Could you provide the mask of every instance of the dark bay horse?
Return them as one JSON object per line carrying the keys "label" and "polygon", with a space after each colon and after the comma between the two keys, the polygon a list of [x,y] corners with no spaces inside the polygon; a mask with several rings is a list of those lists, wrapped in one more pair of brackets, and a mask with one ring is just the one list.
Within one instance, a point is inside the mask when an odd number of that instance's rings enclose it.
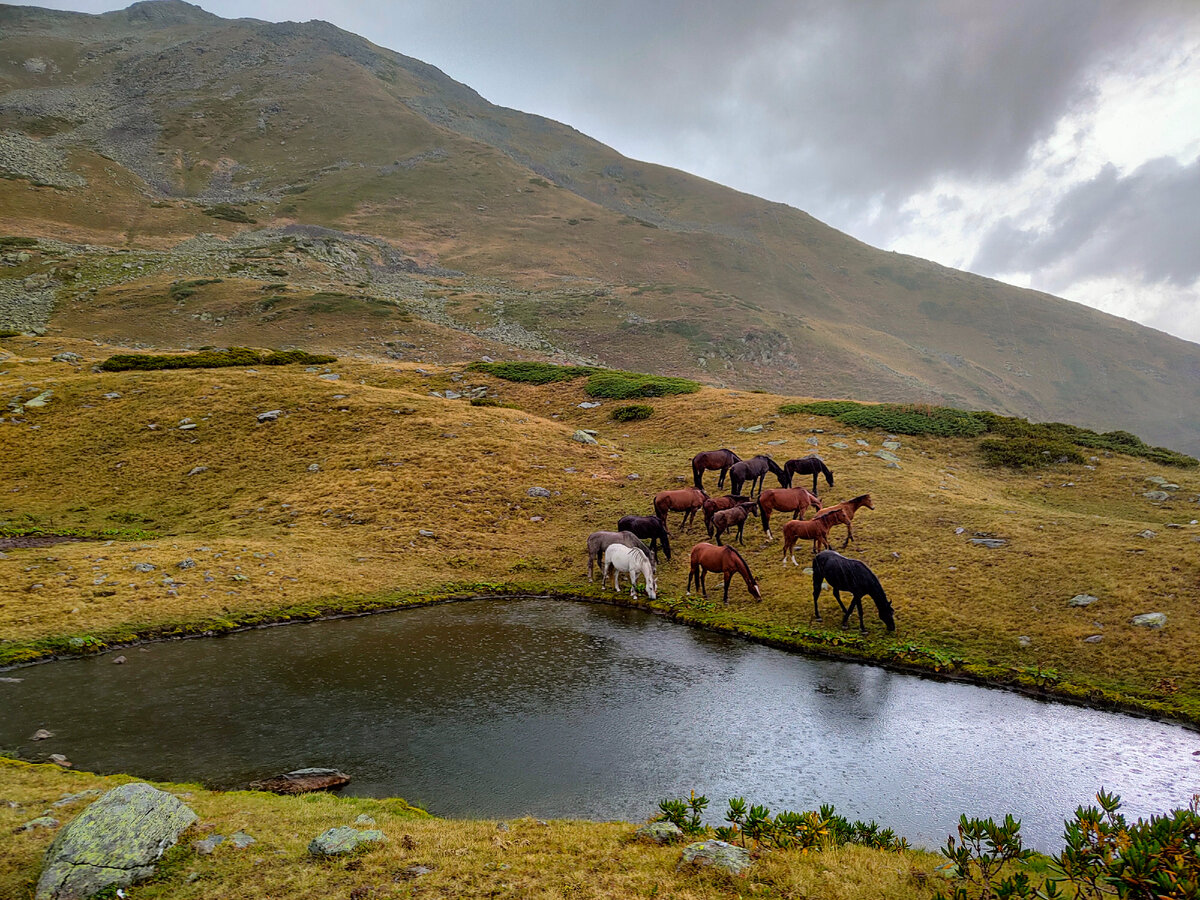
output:
{"label": "dark bay horse", "polygon": [[702,508],[706,530],[710,539],[713,535],[712,518],[718,510],[729,509],[741,503],[748,502],[749,498],[745,496],[729,494],[722,497],[710,498],[704,501]]}
{"label": "dark bay horse", "polygon": [[[815,618],[821,620],[818,603],[823,581],[828,581],[843,612],[843,628],[847,625],[851,614],[857,606],[860,623],[860,631],[864,632],[862,601],[863,596],[870,596],[875,602],[879,616],[889,632],[893,632],[895,628],[893,609],[878,579],[865,563],[845,557],[833,550],[824,550],[813,559],[813,591]],[[840,594],[843,590],[851,593],[853,599],[848,607],[842,604]]]}
{"label": "dark bay horse", "polygon": [[593,581],[594,566],[598,563],[603,567],[604,551],[613,544],[620,544],[635,549],[641,550],[653,564],[654,558],[650,549],[638,536],[626,530],[616,532],[604,531],[593,532],[587,539],[588,563],[588,574],[589,582]]}
{"label": "dark bay horse", "polygon": [[791,488],[793,476],[797,474],[804,475],[812,474],[812,493],[816,495],[818,474],[823,474],[830,488],[834,483],[833,474],[820,457],[813,455],[805,457],[788,460],[783,467],[787,478],[787,486]]}
{"label": "dark bay horse", "polygon": [[768,541],[774,540],[770,528],[770,518],[773,511],[793,512],[793,519],[803,518],[804,513],[810,506],[819,511],[821,501],[814,494],[803,487],[791,488],[765,489],[760,492],[758,501],[763,530]]}
{"label": "dark bay horse", "polygon": [[708,496],[702,489],[694,488],[683,489],[663,491],[655,495],[653,503],[655,513],[665,526],[668,512],[672,510],[685,512],[681,529],[687,526]]}
{"label": "dark bay horse", "polygon": [[847,536],[842,548],[845,549],[853,538],[851,522],[856,511],[863,506],[873,510],[874,504],[870,494],[865,494],[821,509],[818,514],[823,513],[830,509],[839,508],[846,512],[847,519],[845,523],[847,528]]}
{"label": "dark bay horse", "polygon": [[651,559],[655,560],[660,541],[666,558],[670,562],[671,554],[668,532],[662,521],[656,516],[636,516],[630,515],[621,518],[618,523],[618,531],[629,532],[644,541],[648,541],[651,553]]}
{"label": "dark bay horse", "polygon": [[693,457],[692,466],[695,488],[703,489],[702,478],[704,471],[720,469],[720,473],[717,485],[718,489],[723,487],[728,469],[742,458],[726,447],[718,450],[704,451]]}
{"label": "dark bay horse", "polygon": [[740,494],[744,483],[748,480],[752,483],[749,496],[753,497],[755,486],[761,491],[767,472],[775,474],[781,487],[786,487],[786,476],[784,470],[768,455],[761,454],[748,460],[744,460],[736,463],[730,468],[731,493]]}
{"label": "dark bay horse", "polygon": [[727,529],[736,528],[738,542],[743,544],[743,528],[748,517],[753,514],[757,505],[755,501],[748,501],[717,512],[712,517],[713,532],[718,546],[722,546],[721,541],[721,536]]}
{"label": "dark bay horse", "polygon": [[735,573],[742,576],[751,595],[761,602],[762,598],[757,580],[751,573],[748,565],[738,552],[730,546],[719,547],[705,542],[695,544],[692,549],[690,559],[690,572],[686,591],[691,594],[691,586],[694,579],[703,596],[707,599],[705,580],[707,572],[723,573],[724,579],[724,591],[723,602],[727,604],[730,580]]}
{"label": "dark bay horse", "polygon": [[798,566],[795,556],[795,546],[799,540],[811,540],[813,544],[812,553],[816,553],[821,549],[832,549],[828,540],[828,532],[834,524],[846,524],[846,514],[842,510],[835,508],[810,520],[790,520],[783,525],[783,563],[785,567],[790,553],[792,564]]}

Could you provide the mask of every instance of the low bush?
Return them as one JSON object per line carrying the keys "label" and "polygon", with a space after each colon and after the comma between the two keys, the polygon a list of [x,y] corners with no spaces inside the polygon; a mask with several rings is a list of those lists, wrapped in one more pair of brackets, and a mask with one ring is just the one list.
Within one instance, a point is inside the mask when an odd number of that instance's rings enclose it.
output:
{"label": "low bush", "polygon": [[173,299],[180,300],[186,299],[196,293],[196,288],[207,285],[221,283],[223,279],[219,278],[207,278],[205,279],[197,279],[179,282],[172,284],[168,291],[168,295]]}
{"label": "low bush", "polygon": [[626,399],[694,393],[702,386],[697,382],[682,378],[615,371],[598,371],[590,375],[584,390],[589,396],[613,399]]}
{"label": "low bush", "polygon": [[613,420],[622,422],[629,421],[638,421],[647,419],[653,414],[654,410],[652,406],[641,404],[629,404],[614,409],[610,415]]}
{"label": "low bush", "polygon": [[594,367],[580,366],[564,366],[540,362],[502,362],[498,363],[474,362],[467,366],[468,370],[483,372],[508,381],[541,385],[556,382],[567,381],[589,375],[597,371]]}
{"label": "low bush", "polygon": [[806,403],[791,403],[781,405],[778,410],[780,414],[798,414],[821,415],[836,418],[841,414],[851,410],[861,408],[862,404],[852,401],[825,400]]}
{"label": "low bush", "polygon": [[337,361],[335,356],[311,354],[301,350],[273,351],[265,352],[248,348],[235,347],[221,350],[209,350],[187,354],[158,355],[144,354],[116,354],[100,364],[102,370],[111,372],[135,370],[145,371],[196,368],[214,368],[240,366],[299,364],[314,365],[327,364]]}
{"label": "low bush", "polygon": [[1042,467],[1060,463],[1084,463],[1084,456],[1072,445],[1059,440],[1030,437],[1014,437],[1010,438],[987,439],[980,442],[980,451],[987,465],[1018,469]]}
{"label": "low bush", "polygon": [[254,224],[258,221],[251,217],[243,210],[231,204],[223,203],[208,207],[203,210],[206,215],[216,218],[237,223]]}

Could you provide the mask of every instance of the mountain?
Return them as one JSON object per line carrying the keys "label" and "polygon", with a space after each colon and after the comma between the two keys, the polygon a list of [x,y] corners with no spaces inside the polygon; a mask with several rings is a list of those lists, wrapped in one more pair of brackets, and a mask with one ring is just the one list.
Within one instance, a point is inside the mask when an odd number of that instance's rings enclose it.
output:
{"label": "mountain", "polygon": [[133,345],[296,345],[377,356],[457,360],[477,354],[556,357],[693,376],[712,383],[808,396],[935,402],[1132,432],[1179,449],[1200,452],[1200,346],[1077,304],[868,246],[791,207],[744,194],[670,168],[636,162],[560,123],[493,105],[435,68],[321,22],[285,23],[222,19],[178,0],[161,0],[98,16],[0,6],[0,200],[0,322]]}

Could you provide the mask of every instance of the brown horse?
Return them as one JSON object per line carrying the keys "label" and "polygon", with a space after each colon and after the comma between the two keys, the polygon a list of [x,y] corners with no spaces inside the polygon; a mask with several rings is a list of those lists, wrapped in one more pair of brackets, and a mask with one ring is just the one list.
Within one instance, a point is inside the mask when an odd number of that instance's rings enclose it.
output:
{"label": "brown horse", "polygon": [[783,564],[785,568],[790,554],[793,565],[800,566],[795,557],[795,545],[800,539],[812,540],[814,555],[822,548],[831,549],[828,539],[829,529],[836,524],[848,524],[848,518],[842,509],[834,507],[827,512],[809,520],[790,520],[783,525]]}
{"label": "brown horse", "polygon": [[820,509],[820,501],[817,496],[803,487],[791,488],[766,489],[761,492],[758,499],[763,530],[768,541],[774,540],[770,528],[770,518],[773,511],[794,512],[793,519],[802,518],[808,507]]}
{"label": "brown horse", "polygon": [[730,494],[722,497],[710,498],[704,501],[702,508],[706,530],[710,539],[713,535],[712,518],[717,511],[731,508],[741,503],[748,502],[750,498],[743,495]]}
{"label": "brown horse", "polygon": [[718,547],[721,546],[721,536],[727,529],[736,528],[738,542],[743,544],[743,528],[748,517],[753,514],[757,504],[753,501],[748,501],[724,510],[719,510],[714,514],[711,522]]}
{"label": "brown horse", "polygon": [[840,508],[846,513],[847,519],[845,523],[847,528],[847,536],[842,548],[846,547],[853,538],[851,522],[856,511],[863,506],[873,510],[875,508],[870,494],[864,494],[846,501],[823,508],[819,511],[819,515],[831,509]]}
{"label": "brown horse", "polygon": [[723,602],[727,604],[730,580],[735,573],[742,576],[751,595],[761,602],[762,598],[757,580],[751,573],[747,563],[735,549],[730,546],[719,547],[705,542],[695,544],[692,549],[690,559],[690,570],[686,593],[691,594],[691,585],[694,580],[706,600],[705,578],[708,571],[722,573],[724,577],[724,591]]}
{"label": "brown horse", "polygon": [[740,461],[740,457],[731,450],[723,448],[718,450],[704,451],[693,457],[692,464],[694,479],[694,486],[698,489],[703,489],[702,478],[704,470],[721,470],[717,485],[718,489],[723,487],[728,469],[735,463]]}
{"label": "brown horse", "polygon": [[708,497],[702,489],[694,488],[663,491],[655,495],[653,503],[655,514],[665,526],[667,522],[667,515],[669,511],[684,511],[684,516],[681,528],[685,528]]}

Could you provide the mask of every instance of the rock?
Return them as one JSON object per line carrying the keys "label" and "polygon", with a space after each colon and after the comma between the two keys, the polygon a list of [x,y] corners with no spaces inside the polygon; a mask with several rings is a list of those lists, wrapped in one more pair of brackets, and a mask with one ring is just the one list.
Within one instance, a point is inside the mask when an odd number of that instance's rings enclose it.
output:
{"label": "rock", "polygon": [[583,430],[576,430],[571,437],[572,440],[583,444],[597,444],[598,442],[595,437]]}
{"label": "rock", "polygon": [[864,451],[857,451],[855,456],[862,457],[866,457],[870,455],[868,452]]}
{"label": "rock", "polygon": [[57,828],[60,824],[58,820],[48,816],[41,816],[27,822],[15,829],[16,832],[27,832],[42,828],[52,829]]}
{"label": "rock", "polygon": [[435,538],[436,536],[434,532],[426,529],[418,529],[418,535],[425,538]]}
{"label": "rock", "polygon": [[1103,639],[1103,635],[1099,634],[1095,634],[1087,637],[1083,639],[1085,643],[1093,644],[1100,643]]}
{"label": "rock", "polygon": [[664,821],[657,821],[642,826],[636,829],[635,834],[636,838],[649,840],[659,844],[673,843],[683,838],[683,831],[673,823]]}
{"label": "rock", "polygon": [[552,497],[552,493],[546,488],[538,486],[534,486],[527,490],[527,496],[541,498],[548,498]]}
{"label": "rock", "polygon": [[684,848],[682,856],[677,868],[681,869],[688,866],[711,867],[721,869],[734,875],[741,875],[751,864],[749,850],[718,840],[709,840],[691,844]]}
{"label": "rock", "polygon": [[855,443],[860,446],[866,447],[870,446],[869,442],[865,440],[860,438],[861,439],[856,439]]}
{"label": "rock", "polygon": [[48,758],[50,762],[65,768],[71,768],[72,766],[68,758],[61,754],[51,754]]}
{"label": "rock", "polygon": [[134,572],[145,573],[155,571],[156,567],[155,565],[147,563],[136,563],[133,567]]}
{"label": "rock", "polygon": [[214,834],[205,839],[192,842],[192,846],[196,853],[203,856],[212,854],[219,845],[224,842],[225,838],[219,834]]}
{"label": "rock", "polygon": [[807,444],[815,447],[819,445],[819,440],[815,437],[809,437],[805,439]]}
{"label": "rock", "polygon": [[637,473],[630,473],[625,477],[631,481],[640,479],[640,475]]}
{"label": "rock", "polygon": [[1162,476],[1154,475],[1156,476],[1150,476],[1145,478],[1144,481],[1157,485],[1161,485],[1167,482],[1167,479]]}
{"label": "rock", "polygon": [[1160,489],[1167,492],[1176,491],[1180,490],[1180,485],[1173,483],[1168,483],[1160,484]]}
{"label": "rock", "polygon": [[1018,638],[1018,643],[1020,647],[1025,648],[1029,647],[1032,643],[1032,640],[1029,636],[1023,635]]}
{"label": "rock", "polygon": [[194,423],[181,424],[183,425],[178,426],[179,430],[195,430],[198,426]]}
{"label": "rock", "polygon": [[367,826],[372,826],[376,825],[375,819],[369,815],[364,813],[359,815],[355,820],[354,825],[362,827]]}
{"label": "rock", "polygon": [[305,768],[251,783],[248,789],[283,794],[296,794],[329,789],[339,787],[350,782],[350,776],[336,769],[328,768]]}
{"label": "rock", "polygon": [[739,427],[736,431],[743,433],[761,433],[764,429],[764,425],[759,424],[747,427]]}
{"label": "rock", "polygon": [[53,361],[75,364],[80,362],[81,358],[77,353],[66,351],[52,357]]}
{"label": "rock", "polygon": [[497,823],[496,828],[498,831],[507,832],[511,830],[511,828],[507,822],[502,821]]}
{"label": "rock", "polygon": [[320,465],[316,463],[313,463],[308,466],[307,471],[312,472],[316,472],[320,471]]}
{"label": "rock", "polygon": [[875,451],[874,456],[886,461],[898,463],[900,459],[897,455],[886,449],[883,449]]}
{"label": "rock", "polygon": [[255,838],[243,832],[239,831],[233,834],[228,841],[237,849],[243,849],[257,842]]}
{"label": "rock", "polygon": [[432,873],[433,869],[427,866],[419,864],[413,864],[402,870],[400,874],[405,877],[414,879]]}
{"label": "rock", "polygon": [[119,655],[112,660],[113,665],[122,665],[126,664],[127,660],[124,655]]}
{"label": "rock", "polygon": [[955,533],[956,535],[960,535],[965,532],[966,529],[960,526],[955,528]]}
{"label": "rock", "polygon": [[1158,629],[1164,628],[1167,622],[1167,617],[1165,613],[1157,612],[1135,615],[1130,621],[1134,626]]}
{"label": "rock", "polygon": [[23,404],[27,408],[40,408],[46,406],[53,393],[50,389],[39,394],[35,397]]}
{"label": "rock", "polygon": [[52,738],[54,737],[54,733],[46,729],[39,729],[28,739],[31,741],[39,741]]}
{"label": "rock", "polygon": [[166,849],[174,845],[182,832],[198,819],[196,814],[177,798],[144,783],[130,783],[107,792],[62,829],[46,853],[43,870],[36,889],[35,900],[52,900],[89,897],[109,887],[121,888],[152,877],[156,863]]}
{"label": "rock", "polygon": [[900,449],[901,443],[895,440],[886,440],[882,442],[883,449],[894,451]]}
{"label": "rock", "polygon": [[778,439],[765,442],[770,446],[779,446],[787,443],[787,439]]}
{"label": "rock", "polygon": [[177,564],[177,567],[182,570],[190,569],[196,567],[196,561],[191,558],[186,558]]}
{"label": "rock", "polygon": [[461,393],[448,389],[446,389],[443,393],[444,398],[449,400],[456,399],[461,399],[462,395]]}
{"label": "rock", "polygon": [[260,422],[276,421],[282,414],[282,409],[276,409],[261,413],[256,416],[257,421]]}
{"label": "rock", "polygon": [[1093,603],[1098,601],[1098,597],[1088,594],[1077,594],[1068,601],[1068,605],[1072,607],[1085,607]]}
{"label": "rock", "polygon": [[1170,495],[1165,490],[1153,490],[1142,493],[1142,496],[1147,499],[1152,501],[1159,502],[1170,499]]}
{"label": "rock", "polygon": [[191,469],[187,474],[188,477],[193,476],[204,473],[210,470],[205,466],[196,466]]}
{"label": "rock", "polygon": [[103,399],[110,400],[120,399],[122,396],[122,394],[114,391],[103,394]]}
{"label": "rock", "polygon": [[349,826],[342,826],[329,829],[311,841],[307,851],[314,856],[333,856],[351,854],[387,840],[381,831],[374,829],[361,831]]}
{"label": "rock", "polygon": [[900,469],[901,467],[899,463],[893,462],[888,462],[885,467],[889,469]]}
{"label": "rock", "polygon": [[100,796],[104,792],[99,789],[89,789],[81,792],[65,795],[51,805],[56,808],[71,804],[82,800]]}
{"label": "rock", "polygon": [[602,405],[600,402],[592,401],[585,401],[578,404],[578,408],[585,409],[591,409],[599,407]]}
{"label": "rock", "polygon": [[1138,533],[1137,537],[1138,536],[1145,539],[1153,539],[1157,537],[1157,534],[1153,530],[1147,529]]}
{"label": "rock", "polygon": [[844,450],[845,449],[849,449],[848,445],[840,441],[835,442],[830,445],[836,449]]}
{"label": "rock", "polygon": [[995,549],[1000,548],[1006,545],[1008,541],[1004,539],[994,538],[973,538],[969,540],[971,543],[991,549]]}
{"label": "rock", "polygon": [[334,381],[340,380],[340,375],[336,373],[325,373],[318,376],[321,380]]}

